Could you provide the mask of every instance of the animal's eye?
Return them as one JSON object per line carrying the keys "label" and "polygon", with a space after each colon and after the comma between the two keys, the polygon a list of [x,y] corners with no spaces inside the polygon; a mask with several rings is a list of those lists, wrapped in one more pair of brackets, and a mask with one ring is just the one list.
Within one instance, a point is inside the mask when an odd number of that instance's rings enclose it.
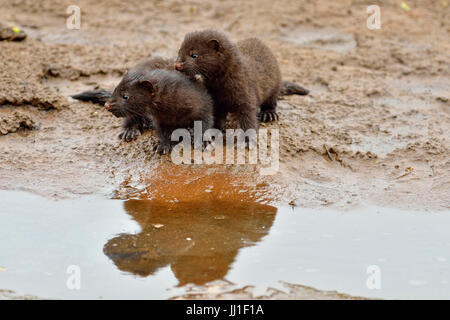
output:
{"label": "animal's eye", "polygon": [[123,99],[128,100],[129,98],[129,96],[125,94],[124,96],[123,94]]}
{"label": "animal's eye", "polygon": [[198,57],[198,54],[194,53],[195,54],[191,54],[191,57],[195,59],[196,58]]}

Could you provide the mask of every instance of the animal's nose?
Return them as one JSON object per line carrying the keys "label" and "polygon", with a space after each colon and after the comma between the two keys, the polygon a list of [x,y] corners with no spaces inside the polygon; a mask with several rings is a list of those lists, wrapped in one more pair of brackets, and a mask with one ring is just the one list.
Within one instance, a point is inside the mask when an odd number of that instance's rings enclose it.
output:
{"label": "animal's nose", "polygon": [[183,64],[181,63],[175,63],[175,66],[176,70],[180,70],[179,71],[183,69]]}
{"label": "animal's nose", "polygon": [[106,110],[110,110],[111,108],[111,106],[107,101],[104,106],[105,106]]}

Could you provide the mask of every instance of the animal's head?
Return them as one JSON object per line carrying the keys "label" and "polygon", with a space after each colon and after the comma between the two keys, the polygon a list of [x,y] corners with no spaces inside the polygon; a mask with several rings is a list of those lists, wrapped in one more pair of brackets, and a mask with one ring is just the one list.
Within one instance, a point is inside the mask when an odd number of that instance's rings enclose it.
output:
{"label": "animal's head", "polygon": [[126,74],[119,84],[114,90],[112,95],[105,104],[105,108],[117,117],[140,116],[147,115],[155,100],[156,86],[154,79],[152,79],[148,72],[140,70],[132,70]]}
{"label": "animal's head", "polygon": [[232,49],[232,45],[228,39],[223,33],[217,31],[207,30],[189,33],[186,35],[179,50],[177,59],[175,63],[175,69],[191,77],[194,77],[199,74],[208,79],[214,78],[219,73],[225,69],[229,55]]}

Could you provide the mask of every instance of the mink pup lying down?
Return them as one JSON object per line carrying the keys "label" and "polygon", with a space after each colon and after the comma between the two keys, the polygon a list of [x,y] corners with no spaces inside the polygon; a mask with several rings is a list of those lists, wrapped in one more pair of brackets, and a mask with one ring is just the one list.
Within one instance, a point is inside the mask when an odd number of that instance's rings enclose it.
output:
{"label": "mink pup lying down", "polygon": [[166,154],[172,149],[171,134],[175,129],[192,127],[195,121],[202,121],[203,132],[213,126],[213,102],[206,90],[202,85],[189,79],[177,72],[164,69],[143,67],[142,63],[128,72],[121,81],[105,104],[106,109],[118,117],[125,117],[127,123],[144,119],[152,123],[159,138],[159,142],[156,147],[156,151],[161,154]]}

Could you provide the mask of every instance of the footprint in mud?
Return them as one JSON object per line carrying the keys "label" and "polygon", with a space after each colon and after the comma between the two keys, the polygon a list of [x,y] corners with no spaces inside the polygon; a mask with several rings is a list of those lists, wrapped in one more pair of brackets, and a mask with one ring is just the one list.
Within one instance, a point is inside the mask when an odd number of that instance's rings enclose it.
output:
{"label": "footprint in mud", "polygon": [[240,249],[246,247],[254,245],[269,233],[275,218],[277,209],[271,206],[252,202],[211,201],[181,202],[174,204],[160,201],[144,200],[129,200],[124,203],[125,211],[134,218],[140,225],[142,229],[139,234],[122,234],[108,241],[104,247],[104,252],[115,264],[120,270],[144,277],[155,274],[159,269],[170,265],[172,271],[178,280],[180,286],[187,284],[203,285],[211,281],[223,279],[227,274]]}

